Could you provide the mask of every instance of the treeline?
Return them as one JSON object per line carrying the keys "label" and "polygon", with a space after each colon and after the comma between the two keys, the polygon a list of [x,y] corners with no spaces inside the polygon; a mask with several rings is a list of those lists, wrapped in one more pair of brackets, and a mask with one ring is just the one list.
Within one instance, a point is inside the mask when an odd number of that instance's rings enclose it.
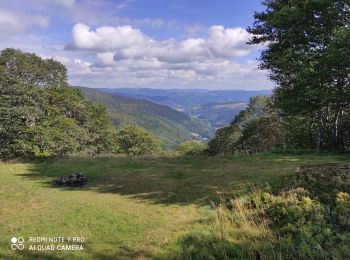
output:
{"label": "treeline", "polygon": [[88,154],[92,156],[103,153],[117,153],[140,154],[151,153],[159,148],[158,142],[146,131],[135,126],[127,126],[118,130],[113,126],[107,113],[105,107],[91,102],[85,99],[78,90],[70,87],[67,80],[67,70],[64,65],[52,59],[42,59],[34,54],[26,53],[13,49],[4,49],[0,55],[0,158],[28,158],[60,156],[76,153]]}
{"label": "treeline", "polygon": [[272,150],[273,148],[285,147],[285,134],[281,120],[277,115],[273,108],[270,98],[266,96],[257,96],[250,99],[248,106],[237,115],[230,125],[222,128],[217,131],[214,137],[210,142],[207,150],[209,154],[213,155],[217,154],[248,153],[254,153]]}
{"label": "treeline", "polygon": [[269,77],[276,85],[272,97],[268,99],[261,97],[251,99],[249,107],[238,115],[230,126],[218,130],[215,137],[209,144],[209,151],[213,154],[243,151],[251,153],[270,150],[274,148],[297,148],[323,150],[337,150],[342,151],[350,149],[350,29],[350,9],[348,0],[334,1],[293,1],[272,0],[263,2],[267,10],[255,14],[255,22],[248,30],[253,36],[249,44],[265,44],[266,48],[262,52],[260,59],[261,63],[260,67],[269,71]]}

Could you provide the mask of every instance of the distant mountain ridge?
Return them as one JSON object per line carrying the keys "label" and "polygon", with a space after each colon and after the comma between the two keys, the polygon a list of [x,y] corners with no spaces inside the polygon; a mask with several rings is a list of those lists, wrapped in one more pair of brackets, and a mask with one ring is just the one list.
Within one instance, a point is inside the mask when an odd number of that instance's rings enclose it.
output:
{"label": "distant mountain ridge", "polygon": [[104,105],[107,109],[115,125],[119,126],[131,123],[136,124],[143,127],[152,133],[155,137],[160,138],[163,148],[168,149],[174,148],[182,142],[187,140],[208,138],[213,134],[209,126],[197,119],[193,118],[186,114],[164,105],[154,103],[150,101],[131,98],[115,93],[102,92],[101,89],[96,89],[80,87],[75,87],[80,89],[81,93],[88,99],[94,102]]}
{"label": "distant mountain ridge", "polygon": [[158,104],[165,105],[199,119],[203,122],[210,124],[212,131],[230,123],[239,112],[244,109],[250,97],[260,95],[271,95],[271,90],[255,90],[251,91],[241,90],[217,90],[195,89],[162,89],[140,88],[118,88],[114,89],[104,88],[99,90],[109,93],[116,93],[125,96],[138,99],[147,100]]}
{"label": "distant mountain ridge", "polygon": [[246,102],[214,102],[208,103],[197,107],[193,107],[188,113],[204,122],[210,124],[213,128],[217,129],[223,126],[227,125],[231,123],[235,115],[236,115],[242,110],[246,108],[247,104]]}

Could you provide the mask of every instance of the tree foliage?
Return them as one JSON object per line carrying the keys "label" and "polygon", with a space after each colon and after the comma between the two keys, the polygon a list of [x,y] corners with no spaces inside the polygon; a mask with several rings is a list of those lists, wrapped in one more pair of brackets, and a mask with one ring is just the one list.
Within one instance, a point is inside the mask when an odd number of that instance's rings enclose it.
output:
{"label": "tree foliage", "polygon": [[131,155],[141,155],[158,153],[160,150],[160,141],[155,138],[148,132],[144,128],[134,125],[127,125],[118,130],[116,138],[116,143],[118,152],[125,153]]}
{"label": "tree foliage", "polygon": [[202,155],[204,154],[206,149],[207,149],[207,145],[199,141],[187,141],[182,143],[181,143],[179,147],[177,148],[177,152],[182,156],[191,156]]}
{"label": "tree foliage", "polygon": [[350,67],[350,9],[348,0],[295,0],[291,1],[279,0],[268,0],[263,2],[266,7],[266,11],[255,13],[255,24],[247,30],[254,35],[250,42],[252,44],[267,44],[267,48],[261,53],[261,68],[269,70],[271,79],[275,82],[277,86],[274,92],[274,105],[283,116],[295,116],[302,121],[308,121],[305,138],[311,147],[330,149],[329,148],[343,149],[346,145],[346,139],[348,135],[345,130],[349,115],[350,89],[349,83]]}
{"label": "tree foliage", "polygon": [[0,55],[0,156],[4,158],[19,157],[53,156],[88,150],[93,154],[113,149],[113,140],[115,133],[105,109],[101,106],[90,102],[84,99],[77,90],[70,87],[67,82],[67,71],[64,65],[51,59],[46,60],[30,53],[24,53],[18,50],[10,49],[4,49]]}
{"label": "tree foliage", "polygon": [[217,131],[213,139],[209,142],[209,146],[208,150],[210,154],[231,153],[243,152],[248,153],[255,153],[264,151],[268,151],[274,148],[284,146],[284,134],[282,130],[282,123],[272,108],[269,98],[265,96],[257,96],[251,98],[247,108],[239,113],[232,122],[230,126],[224,127]]}

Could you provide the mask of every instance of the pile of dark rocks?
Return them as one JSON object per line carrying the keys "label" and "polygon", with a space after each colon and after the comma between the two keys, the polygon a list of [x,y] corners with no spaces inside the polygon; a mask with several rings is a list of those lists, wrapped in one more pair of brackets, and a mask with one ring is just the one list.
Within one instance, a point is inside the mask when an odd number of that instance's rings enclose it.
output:
{"label": "pile of dark rocks", "polygon": [[80,173],[75,173],[67,176],[63,176],[53,182],[54,185],[61,186],[80,186],[84,185],[87,181],[87,178],[84,174]]}

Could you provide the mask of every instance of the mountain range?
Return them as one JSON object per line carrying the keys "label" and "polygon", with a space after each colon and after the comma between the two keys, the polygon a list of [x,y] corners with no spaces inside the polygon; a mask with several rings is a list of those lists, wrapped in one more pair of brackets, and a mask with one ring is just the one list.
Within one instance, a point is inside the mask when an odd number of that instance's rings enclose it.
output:
{"label": "mountain range", "polygon": [[272,93],[268,90],[256,91],[232,90],[179,89],[160,89],[138,88],[120,88],[116,89],[104,88],[91,88],[77,87],[85,97],[94,102],[104,105],[107,109],[114,123],[118,127],[127,124],[136,124],[146,129],[159,139],[164,149],[175,149],[181,142],[189,140],[195,140],[208,141],[214,134],[216,129],[229,124],[238,113],[246,107],[250,97],[258,95],[269,95]]}
{"label": "mountain range", "polygon": [[107,93],[96,89],[80,87],[77,87],[87,99],[105,106],[114,124],[119,127],[126,124],[136,124],[146,129],[159,139],[164,149],[172,149],[178,146],[181,142],[189,140],[206,140],[212,136],[212,130],[208,124],[202,122],[198,119],[192,117],[182,112],[176,110],[164,105],[158,104],[145,100],[143,100],[126,97],[116,93]]}
{"label": "mountain range", "polygon": [[109,93],[116,93],[125,96],[138,99],[147,100],[159,104],[165,105],[199,119],[203,122],[209,124],[213,132],[214,130],[230,123],[238,113],[246,107],[250,97],[258,95],[271,95],[271,90],[256,90],[252,91],[240,90],[218,90],[196,89],[161,89],[139,88],[120,88],[114,89],[108,88],[104,88],[99,90]]}

